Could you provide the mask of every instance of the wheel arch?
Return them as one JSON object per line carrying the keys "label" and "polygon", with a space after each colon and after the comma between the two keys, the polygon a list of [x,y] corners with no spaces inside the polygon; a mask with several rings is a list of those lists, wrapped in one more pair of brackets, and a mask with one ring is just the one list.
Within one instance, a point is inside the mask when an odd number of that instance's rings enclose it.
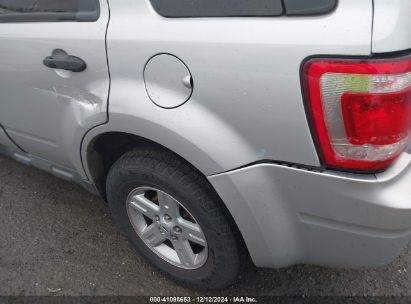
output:
{"label": "wheel arch", "polygon": [[[202,112],[203,116],[196,113],[187,123],[176,123],[172,115],[168,118],[157,121],[135,115],[115,112],[110,114],[109,123],[92,128],[83,138],[81,146],[81,159],[86,179],[95,182],[99,171],[95,151],[95,145],[103,139],[111,139],[111,145],[121,145],[124,137],[133,138],[137,142],[141,144],[145,143],[156,144],[172,152],[187,161],[205,176],[221,173],[257,160],[259,156],[239,134],[214,115]],[[201,120],[201,127],[197,126]]]}
{"label": "wheel arch", "polygon": [[[224,167],[224,160],[227,156],[221,158],[215,157],[209,155],[209,150],[204,149],[191,141],[186,137],[173,131],[168,127],[156,125],[149,121],[141,120],[125,115],[120,118],[114,120],[110,115],[110,123],[96,127],[88,132],[83,140],[81,148],[81,158],[84,170],[89,180],[96,184],[101,194],[105,196],[105,181],[109,169],[114,162],[125,153],[142,145],[147,145],[167,151],[182,159],[205,177],[220,199],[223,205],[236,228],[238,229],[238,225],[227,205],[221,198],[207,177],[214,174],[226,171],[232,169],[229,167]],[[237,154],[250,152],[248,150],[242,151],[236,150]],[[214,144],[206,141],[205,141],[204,146]],[[131,118],[134,123],[129,123]],[[226,151],[231,147],[225,147]],[[148,134],[154,135],[149,138]],[[105,155],[104,152],[110,152]],[[142,132],[135,132],[139,130]]]}
{"label": "wheel arch", "polygon": [[[91,180],[96,184],[97,188],[102,196],[105,197],[105,184],[108,171],[115,162],[117,160],[123,155],[129,151],[138,148],[138,146],[152,147],[154,149],[159,149],[177,156],[190,165],[203,176],[214,190],[216,195],[220,198],[222,206],[226,211],[229,217],[230,221],[237,229],[244,245],[247,249],[249,255],[249,250],[236,221],[226,204],[222,199],[208,179],[201,171],[186,159],[177,153],[158,143],[143,137],[130,133],[115,131],[108,131],[103,133],[100,133],[88,141],[87,148],[84,149],[84,160],[83,164]],[[115,138],[117,145],[107,145]],[[103,152],[108,152],[107,154],[103,154]]]}
{"label": "wheel arch", "polygon": [[[129,132],[110,130],[106,130],[105,132],[99,133],[83,144],[82,155],[82,160],[83,166],[89,180],[92,182],[97,184],[99,189],[104,189],[105,178],[110,168],[114,163],[118,159],[124,154],[133,149],[138,149],[138,147],[151,147],[163,150],[173,154],[181,158],[188,163],[193,166],[196,170],[205,175],[201,168],[195,165],[180,154],[165,146],[157,142],[141,136]],[[210,161],[206,161],[209,167],[214,167],[218,168],[217,164]]]}

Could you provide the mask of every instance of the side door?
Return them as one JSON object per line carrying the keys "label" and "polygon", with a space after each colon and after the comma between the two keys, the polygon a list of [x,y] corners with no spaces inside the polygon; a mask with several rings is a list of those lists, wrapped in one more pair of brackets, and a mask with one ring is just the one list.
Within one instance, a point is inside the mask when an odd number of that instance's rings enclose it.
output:
{"label": "side door", "polygon": [[109,10],[106,0],[0,0],[0,122],[7,134],[24,151],[35,156],[74,170],[79,159],[81,141],[85,133],[93,127],[107,121],[107,105],[109,86],[109,77],[106,53],[105,39],[109,16]]}

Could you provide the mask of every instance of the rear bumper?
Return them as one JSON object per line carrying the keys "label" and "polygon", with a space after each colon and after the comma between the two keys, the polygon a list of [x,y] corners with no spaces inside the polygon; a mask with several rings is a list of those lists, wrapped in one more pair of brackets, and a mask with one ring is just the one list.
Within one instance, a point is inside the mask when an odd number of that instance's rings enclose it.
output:
{"label": "rear bumper", "polygon": [[387,264],[399,255],[411,238],[411,156],[405,153],[392,168],[380,175],[362,175],[332,172],[314,172],[272,164],[261,164],[230,172],[209,177],[210,181],[226,204],[240,229],[255,265],[261,267],[281,267],[301,263],[346,267],[377,266]]}

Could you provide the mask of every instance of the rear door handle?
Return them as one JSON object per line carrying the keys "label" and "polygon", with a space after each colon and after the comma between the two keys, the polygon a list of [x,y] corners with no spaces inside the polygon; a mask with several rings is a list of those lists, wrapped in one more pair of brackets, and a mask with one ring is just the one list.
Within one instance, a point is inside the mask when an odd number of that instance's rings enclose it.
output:
{"label": "rear door handle", "polygon": [[87,65],[85,61],[80,58],[75,56],[68,55],[63,57],[57,56],[59,57],[50,56],[46,57],[43,61],[43,64],[47,67],[54,69],[60,69],[69,71],[74,72],[80,72],[84,71],[87,67]]}

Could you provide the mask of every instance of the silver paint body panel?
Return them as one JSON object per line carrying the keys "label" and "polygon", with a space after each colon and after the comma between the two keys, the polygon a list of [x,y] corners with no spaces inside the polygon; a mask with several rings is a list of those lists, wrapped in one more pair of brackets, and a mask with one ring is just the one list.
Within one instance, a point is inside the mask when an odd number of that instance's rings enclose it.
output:
{"label": "silver paint body panel", "polygon": [[[256,266],[281,267],[297,263],[311,263],[335,266],[381,265],[395,257],[410,239],[411,219],[410,185],[411,181],[410,156],[406,154],[388,171],[378,176],[309,171],[301,168],[320,166],[304,108],[300,82],[300,66],[306,58],[313,55],[330,55],[369,56],[374,52],[408,49],[409,35],[395,26],[408,25],[403,13],[392,7],[384,13],[382,4],[388,6],[387,0],[376,0],[376,17],[373,21],[373,0],[341,0],[336,10],[324,16],[264,18],[164,18],[155,13],[148,0],[110,0],[110,8],[102,1],[100,19],[95,23],[23,24],[0,24],[0,108],[0,121],[13,139],[25,151],[21,151],[0,129],[0,150],[18,160],[87,186],[90,191],[95,190],[91,164],[88,155],[96,138],[109,132],[124,132],[147,138],[164,146],[186,159],[206,176],[219,194],[239,227]],[[183,61],[194,78],[194,88],[190,100],[176,108],[166,109],[155,105],[147,95],[143,71],[150,58],[159,53],[172,54]],[[88,67],[84,73],[74,75],[45,68],[40,62],[58,47],[87,61]],[[173,98],[182,93],[162,78],[153,85],[161,87],[161,98]],[[396,17],[397,23],[386,28],[385,14]],[[396,4],[408,9],[407,0],[394,0]],[[298,167],[288,167],[283,163],[296,163]],[[164,72],[157,66],[156,73]]]}
{"label": "silver paint body panel", "polygon": [[[86,156],[87,144],[97,135],[106,132],[115,131],[132,133],[159,143],[185,158],[206,175],[224,172],[259,160],[270,159],[315,166],[320,164],[309,129],[303,104],[300,83],[300,66],[304,59],[314,54],[370,55],[371,50],[372,0],[343,0],[332,14],[317,17],[261,18],[164,18],[155,13],[149,1],[122,0],[110,2],[111,16],[107,39],[111,81],[111,88],[109,109],[110,117],[109,123],[92,130],[85,137],[82,156],[88,173]],[[187,65],[194,79],[194,90],[190,100],[176,109],[166,110],[158,107],[151,102],[146,93],[142,77],[145,64],[153,55],[160,53],[169,53],[178,57]]]}
{"label": "silver paint body panel", "polygon": [[406,50],[411,48],[411,36],[409,31],[411,27],[411,20],[410,16],[411,10],[411,1],[407,0],[374,0],[374,22],[372,42],[372,51],[376,53],[393,52]]}
{"label": "silver paint body panel", "polygon": [[[79,154],[82,138],[89,129],[107,121],[107,105],[109,86],[109,81],[105,42],[105,37],[109,14],[107,2],[101,1],[101,15],[97,22],[46,22],[24,23],[0,23],[0,107],[0,121],[6,131],[23,150],[31,154],[51,161],[76,171],[83,172]],[[47,68],[43,63],[44,58],[51,55],[54,49],[61,49],[71,55],[78,56],[87,62],[88,67],[83,73],[75,73]]]}
{"label": "silver paint body panel", "polygon": [[14,144],[6,133],[3,127],[0,124],[0,146],[11,147],[15,148],[13,149],[18,149],[18,147]]}
{"label": "silver paint body panel", "polygon": [[262,164],[210,177],[210,181],[229,208],[245,240],[254,263],[261,267],[283,267],[299,263],[346,267],[379,266],[389,263],[400,254],[411,238],[411,203],[410,199],[411,169],[411,155],[405,154],[396,164],[385,173],[375,176],[330,172],[313,172],[271,164]]}

